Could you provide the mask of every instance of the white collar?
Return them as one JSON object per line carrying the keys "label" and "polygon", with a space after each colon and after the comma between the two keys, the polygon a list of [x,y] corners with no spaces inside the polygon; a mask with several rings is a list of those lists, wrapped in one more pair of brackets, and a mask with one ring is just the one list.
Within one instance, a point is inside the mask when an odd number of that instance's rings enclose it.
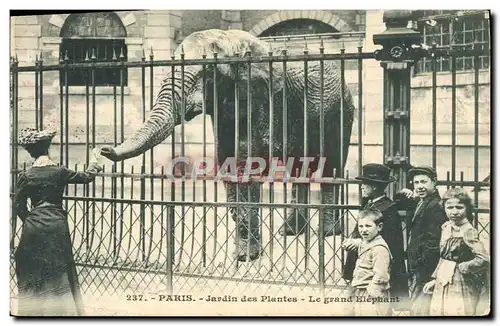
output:
{"label": "white collar", "polygon": [[49,157],[48,155],[41,155],[43,156],[39,156],[34,162],[32,166],[35,167],[54,166],[58,165],[52,161]]}
{"label": "white collar", "polygon": [[385,194],[382,195],[376,198],[369,200],[370,203],[374,203],[380,200],[385,197]]}

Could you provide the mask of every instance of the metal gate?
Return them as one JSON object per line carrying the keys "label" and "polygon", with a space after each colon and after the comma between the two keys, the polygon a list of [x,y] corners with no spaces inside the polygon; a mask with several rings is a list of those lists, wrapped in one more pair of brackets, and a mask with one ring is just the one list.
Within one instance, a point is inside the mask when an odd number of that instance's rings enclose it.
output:
{"label": "metal gate", "polygon": [[[91,185],[68,186],[64,197],[82,289],[85,296],[96,297],[164,291],[171,294],[236,293],[258,291],[259,295],[279,296],[285,290],[304,289],[323,296],[338,292],[345,284],[341,277],[344,252],[339,245],[352,232],[360,205],[360,183],[352,177],[360,174],[362,165],[371,162],[383,162],[391,166],[398,182],[390,188],[390,195],[408,184],[405,175],[411,161],[410,103],[412,67],[420,60],[428,60],[432,66],[432,123],[428,125],[432,140],[432,165],[436,168],[438,158],[436,93],[437,85],[436,63],[443,57],[451,59],[452,89],[456,89],[456,57],[468,55],[474,57],[474,170],[472,179],[466,179],[457,158],[456,127],[456,95],[454,90],[451,101],[452,130],[451,168],[446,179],[441,178],[437,184],[441,187],[463,186],[470,191],[476,204],[475,223],[481,234],[489,239],[489,197],[483,207],[478,206],[481,194],[490,181],[480,182],[479,164],[479,56],[489,54],[489,49],[424,49],[420,47],[421,36],[418,32],[408,29],[401,32],[402,19],[387,14],[387,31],[375,36],[374,41],[383,48],[374,52],[364,52],[361,42],[357,52],[347,53],[344,48],[338,53],[309,54],[306,43],[303,55],[288,55],[285,49],[281,54],[255,57],[250,53],[243,53],[227,58],[218,57],[216,52],[210,52],[195,60],[185,60],[183,55],[166,61],[155,61],[153,51],[139,62],[124,62],[116,52],[113,62],[94,62],[92,52],[87,55],[89,63],[68,64],[63,53],[58,64],[45,65],[41,54],[34,66],[20,66],[14,57],[11,64],[12,142],[12,193],[15,187],[17,173],[26,168],[25,160],[19,159],[21,152],[17,145],[19,126],[19,75],[29,75],[34,79],[35,111],[30,122],[39,128],[48,127],[43,117],[46,100],[44,75],[56,72],[67,82],[68,72],[79,69],[88,72],[85,96],[84,164],[72,164],[72,156],[81,153],[69,140],[70,122],[70,104],[74,96],[64,84],[60,84],[58,133],[51,152],[59,151],[59,163],[75,170],[83,170],[88,162],[91,148],[102,145],[96,142],[96,100],[95,69],[113,68],[122,81],[121,86],[114,86],[112,94],[114,101],[111,126],[114,146],[125,140],[127,109],[124,104],[124,74],[134,70],[140,71],[142,119],[146,119],[148,107],[154,106],[154,71],[198,65],[208,72],[211,65],[231,65],[250,74],[254,63],[266,63],[270,70],[277,66],[286,67],[291,62],[303,62],[306,71],[309,62],[337,62],[341,81],[345,83],[346,63],[355,63],[357,76],[356,86],[352,93],[357,111],[354,124],[358,134],[350,139],[350,157],[355,156],[355,171],[343,170],[333,172],[333,176],[316,179],[278,178],[271,182],[265,177],[252,177],[249,182],[257,184],[260,190],[260,202],[226,201],[224,182],[208,172],[192,180],[185,168],[175,171],[175,181],[166,172],[169,166],[155,166],[155,153],[153,149],[142,155],[140,165],[132,165],[127,161],[107,166]],[[383,157],[365,157],[363,135],[365,110],[370,110],[370,103],[363,103],[363,62],[379,60],[385,81],[380,87],[384,110],[384,123],[379,126],[383,136]],[[238,236],[236,224],[231,217],[231,208],[248,212],[254,209],[260,216],[259,230],[263,252],[257,260],[239,262],[233,254]],[[305,209],[307,213],[306,232],[295,236],[281,236],[278,231],[289,210]],[[186,154],[184,134],[185,122],[181,119],[180,140],[175,132],[168,141],[171,159]],[[203,125],[202,157],[217,156],[216,150],[218,121],[214,120],[214,143],[207,144],[207,130],[212,127],[204,119]],[[323,218],[326,210],[333,210],[342,231],[339,235],[325,236]],[[307,190],[301,193],[300,203],[289,203],[291,193],[300,187]],[[325,198],[318,189],[327,184],[334,185],[332,198]],[[17,246],[20,226],[13,217],[13,229],[17,231],[11,248]],[[235,104],[235,114],[251,115],[252,111]],[[15,274],[11,267],[11,296],[16,296]],[[322,135],[329,126],[319,125],[319,131]],[[272,78],[269,82],[269,92],[273,93]],[[251,98],[251,87],[247,84],[247,95]],[[287,133],[283,132],[283,143],[287,144]],[[215,99],[220,90],[213,88]],[[204,101],[202,114],[207,113]],[[273,151],[270,139],[270,158]],[[235,92],[235,99],[243,95]],[[211,78],[218,79],[216,72]]]}

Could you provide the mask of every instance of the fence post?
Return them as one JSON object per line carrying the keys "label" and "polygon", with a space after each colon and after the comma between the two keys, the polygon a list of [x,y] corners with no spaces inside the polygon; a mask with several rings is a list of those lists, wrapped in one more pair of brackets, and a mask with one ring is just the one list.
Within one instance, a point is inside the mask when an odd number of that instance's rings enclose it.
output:
{"label": "fence post", "polygon": [[[10,71],[11,75],[10,94],[10,107],[12,114],[11,133],[12,131],[11,146],[11,193],[15,193],[16,188],[18,172],[18,125],[19,121],[18,116],[18,70],[17,70],[19,62],[17,56],[11,58],[11,64]],[[11,218],[12,236],[10,242],[10,246],[11,250],[14,249],[17,226],[17,215],[14,206],[14,196],[11,199]]]}
{"label": "fence post", "polygon": [[375,51],[375,58],[379,61],[384,71],[383,103],[384,117],[384,136],[383,147],[384,163],[390,167],[397,182],[389,186],[389,194],[392,198],[396,190],[402,189],[407,186],[406,174],[410,161],[410,137],[411,67],[417,62],[424,52],[421,47],[422,39],[421,34],[417,31],[408,27],[408,23],[416,20],[420,15],[420,11],[402,10],[389,10],[384,12],[383,19],[387,30],[373,36],[373,43],[384,47],[379,50]]}

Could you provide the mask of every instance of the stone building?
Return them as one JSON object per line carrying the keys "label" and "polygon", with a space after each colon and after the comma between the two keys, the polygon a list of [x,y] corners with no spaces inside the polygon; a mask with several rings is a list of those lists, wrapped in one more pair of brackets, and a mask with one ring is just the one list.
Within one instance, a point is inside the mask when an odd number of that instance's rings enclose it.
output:
{"label": "stone building", "polygon": [[[230,10],[170,11],[150,10],[79,14],[61,14],[15,17],[11,18],[11,54],[16,55],[21,66],[34,64],[38,55],[42,54],[43,65],[58,64],[61,52],[72,62],[85,60],[85,53],[94,49],[96,60],[116,60],[141,61],[144,52],[147,61],[152,47],[155,60],[168,60],[183,38],[193,32],[212,28],[227,29],[242,29],[267,40],[274,49],[286,46],[290,53],[302,53],[306,38],[309,53],[318,52],[322,38],[326,53],[338,53],[343,46],[346,52],[357,52],[360,45],[365,53],[379,48],[373,44],[373,35],[385,29],[381,11],[341,10],[309,11]],[[143,107],[147,112],[167,68],[155,67],[153,73],[153,88],[151,92],[149,67],[145,69],[145,104],[143,100],[141,68],[130,68],[122,74],[124,116],[120,116],[122,88],[119,71],[95,71],[95,146],[113,142],[116,134],[120,142],[121,130],[112,130],[113,121],[123,120],[125,137],[135,130],[143,119]],[[471,45],[475,37],[483,46],[490,47],[489,15],[481,10],[472,16],[467,12],[435,13],[435,21],[419,22],[418,27],[423,31],[425,43],[446,46],[453,44]],[[423,61],[413,70],[411,100],[412,164],[431,164],[432,79],[429,64]],[[473,178],[474,113],[474,72],[471,58],[458,58],[456,78],[456,104],[457,158],[464,170],[466,180]],[[363,123],[364,163],[371,161],[382,161],[382,128],[383,114],[382,91],[383,72],[377,60],[363,60],[363,88],[362,99]],[[71,165],[84,162],[86,117],[94,108],[92,97],[87,101],[84,77],[76,72],[69,72],[67,77],[69,97],[67,109],[69,113],[69,161]],[[437,85],[438,169],[441,178],[445,178],[451,164],[451,139],[452,77],[449,60],[438,61]],[[479,106],[480,178],[489,174],[490,156],[490,82],[489,57],[483,57],[479,74]],[[43,72],[43,123],[59,126],[62,94],[67,89],[60,84],[67,78],[56,71]],[[33,73],[19,73],[19,127],[35,124],[35,78]],[[193,156],[201,155],[203,116],[186,123],[186,154]],[[358,102],[358,62],[347,61],[345,79]],[[347,170],[357,175],[358,124],[355,120]],[[170,157],[170,138],[155,149],[155,166],[163,165]],[[208,152],[212,151],[213,136],[211,129],[207,127]],[[139,156],[126,164],[140,165],[142,160]],[[28,158],[24,152],[20,153],[19,162],[23,164]],[[59,150],[54,149],[52,154],[55,159],[59,159]],[[55,138],[54,145],[57,149],[59,140]],[[116,105],[113,85],[116,86]]]}

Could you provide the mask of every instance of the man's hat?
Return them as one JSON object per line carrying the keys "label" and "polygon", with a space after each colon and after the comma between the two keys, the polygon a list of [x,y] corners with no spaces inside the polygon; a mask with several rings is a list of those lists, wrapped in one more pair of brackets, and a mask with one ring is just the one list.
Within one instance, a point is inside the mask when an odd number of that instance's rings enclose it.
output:
{"label": "man's hat", "polygon": [[355,179],[376,183],[383,183],[388,184],[397,180],[390,175],[390,168],[384,165],[375,163],[370,163],[363,166],[362,170],[362,175],[357,177]]}
{"label": "man's hat", "polygon": [[409,170],[408,173],[408,178],[412,180],[414,176],[419,175],[426,175],[430,177],[432,179],[437,178],[437,174],[435,169],[433,167],[429,166],[417,166],[419,167],[414,167]]}
{"label": "man's hat", "polygon": [[57,131],[49,129],[42,130],[38,130],[34,128],[23,128],[20,132],[18,139],[18,144],[23,147],[31,146],[44,141],[51,141],[55,135]]}

